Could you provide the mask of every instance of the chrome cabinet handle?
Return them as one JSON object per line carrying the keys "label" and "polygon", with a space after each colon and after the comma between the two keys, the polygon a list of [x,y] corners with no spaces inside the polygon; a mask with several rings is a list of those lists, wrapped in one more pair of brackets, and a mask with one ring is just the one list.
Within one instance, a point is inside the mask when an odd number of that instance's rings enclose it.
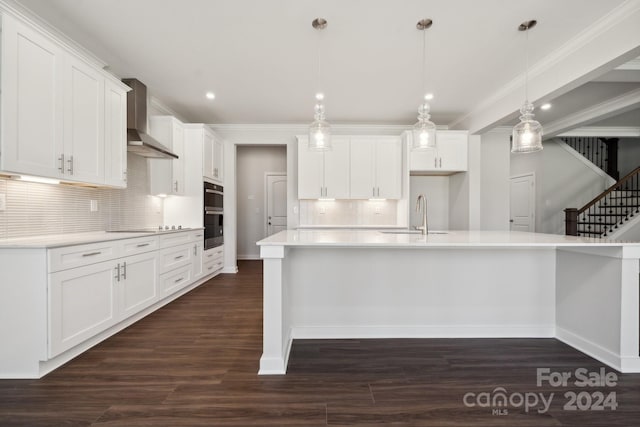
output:
{"label": "chrome cabinet handle", "polygon": [[64,168],[65,161],[64,158],[64,154],[60,154],[62,155],[57,159],[60,161],[60,165],[58,168],[59,171],[63,174],[65,173]]}
{"label": "chrome cabinet handle", "polygon": [[149,243],[145,243],[143,244],[138,244],[137,247],[139,248],[151,245]]}
{"label": "chrome cabinet handle", "polygon": [[178,192],[178,181],[176,180],[174,184],[174,191],[177,192]]}
{"label": "chrome cabinet handle", "polygon": [[73,172],[74,168],[74,159],[72,154],[67,161],[68,165],[69,163],[69,168],[66,170],[72,175],[75,173]]}
{"label": "chrome cabinet handle", "polygon": [[120,279],[120,264],[118,263],[116,267],[115,268],[115,269],[117,272],[116,276],[114,277],[119,283]]}
{"label": "chrome cabinet handle", "polygon": [[194,255],[197,256],[197,245],[194,245]]}
{"label": "chrome cabinet handle", "polygon": [[442,158],[440,158],[439,161],[439,166],[441,169],[442,165]]}
{"label": "chrome cabinet handle", "polygon": [[184,257],[185,256],[181,255],[174,258],[174,260],[176,260],[180,259]]}
{"label": "chrome cabinet handle", "polygon": [[103,252],[100,251],[96,252],[86,253],[81,256],[86,257],[98,255],[102,253]]}
{"label": "chrome cabinet handle", "polygon": [[127,263],[125,262],[123,262],[123,279],[126,280],[127,270]]}
{"label": "chrome cabinet handle", "polygon": [[183,280],[185,279],[182,277],[173,281],[175,282],[173,283],[178,283],[182,281]]}
{"label": "chrome cabinet handle", "polygon": [[437,158],[434,158],[434,168],[437,167]]}

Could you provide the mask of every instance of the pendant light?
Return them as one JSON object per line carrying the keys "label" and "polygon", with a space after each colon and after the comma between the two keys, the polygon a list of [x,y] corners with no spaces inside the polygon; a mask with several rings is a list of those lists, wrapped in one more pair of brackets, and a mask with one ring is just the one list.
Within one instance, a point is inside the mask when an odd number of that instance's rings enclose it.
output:
{"label": "pendant light", "polygon": [[529,153],[543,150],[542,141],[543,130],[540,123],[534,119],[534,108],[533,104],[529,102],[528,95],[528,35],[530,30],[537,24],[537,20],[528,20],[519,25],[518,30],[525,32],[525,52],[526,56],[525,67],[525,100],[523,105],[520,109],[520,123],[513,127],[512,138],[512,144],[511,153]]}
{"label": "pendant light", "polygon": [[432,98],[432,95],[426,93],[426,30],[432,26],[433,22],[431,19],[422,19],[416,25],[417,29],[423,31],[422,62],[422,70],[423,90],[425,93],[423,102],[418,109],[418,121],[413,127],[412,150],[430,150],[436,148],[436,125],[430,119],[430,106],[427,101]]}
{"label": "pendant light", "polygon": [[[325,117],[325,109],[323,104],[324,94],[319,90],[315,95],[316,101],[314,109],[314,119],[309,128],[309,139],[308,146],[310,150],[321,151],[331,150],[331,128]],[[312,27],[319,31],[323,30],[327,25],[327,21],[322,18],[317,18],[312,21]],[[319,35],[318,40],[317,73],[317,84],[320,90],[320,37]]]}

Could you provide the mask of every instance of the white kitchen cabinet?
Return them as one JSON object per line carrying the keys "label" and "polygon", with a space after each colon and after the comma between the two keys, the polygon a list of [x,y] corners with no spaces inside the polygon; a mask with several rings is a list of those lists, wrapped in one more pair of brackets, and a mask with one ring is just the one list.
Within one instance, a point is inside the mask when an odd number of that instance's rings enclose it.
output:
{"label": "white kitchen cabinet", "polygon": [[400,199],[402,195],[402,144],[399,137],[380,137],[364,136],[362,137],[352,137],[350,147],[350,165],[351,199],[383,198],[388,199]]}
{"label": "white kitchen cabinet", "polygon": [[223,183],[223,162],[224,156],[223,141],[221,140],[205,128],[205,131],[203,137],[203,176],[219,183]]}
{"label": "white kitchen cabinet", "polygon": [[192,271],[192,275],[193,279],[199,279],[204,273],[203,269],[204,251],[204,240],[202,239],[198,242],[193,242],[193,250]]}
{"label": "white kitchen cabinet", "polygon": [[180,158],[171,160],[163,159],[148,159],[149,169],[150,188],[151,194],[178,195],[184,195],[185,191],[185,171],[184,140],[185,136],[184,125],[172,116],[154,116],[149,119],[150,131],[150,135],[156,139],[168,148]]}
{"label": "white kitchen cabinet", "polygon": [[217,247],[209,249],[204,251],[203,260],[203,274],[208,275],[212,274],[218,271],[221,271],[224,265],[224,246],[222,245]]}
{"label": "white kitchen cabinet", "polygon": [[1,101],[2,126],[1,131],[1,169],[6,172],[59,178],[63,176],[64,165],[63,160],[63,115],[64,69],[65,55],[62,49],[45,35],[7,14],[2,14]]}
{"label": "white kitchen cabinet", "polygon": [[121,85],[109,80],[105,80],[105,154],[104,158],[105,166],[105,184],[114,187],[125,188],[127,184],[127,138],[126,134],[127,106],[127,92]]}
{"label": "white kitchen cabinet", "polygon": [[116,261],[106,261],[66,270],[50,274],[49,283],[49,356],[53,357],[69,349],[91,337],[107,329],[118,321],[118,312],[116,296],[116,287],[118,275],[116,269]]}
{"label": "white kitchen cabinet", "polygon": [[104,183],[104,135],[105,101],[104,78],[99,71],[72,55],[67,55],[65,64],[64,127],[65,179],[89,183]]}
{"label": "white kitchen cabinet", "polygon": [[298,199],[317,199],[322,198],[345,199],[350,198],[349,173],[350,142],[348,137],[332,137],[332,149],[327,151],[317,151],[308,149],[308,136],[298,136]]}
{"label": "white kitchen cabinet", "polygon": [[118,260],[118,265],[120,269],[120,278],[119,285],[121,289],[119,293],[120,298],[118,310],[120,320],[130,316],[149,306],[159,298],[158,273],[158,259],[156,250],[124,258]]}
{"label": "white kitchen cabinet", "polygon": [[126,156],[122,155],[126,147],[126,99],[114,101],[106,86],[119,89],[118,97],[126,97],[126,86],[97,66],[84,60],[83,56],[65,48],[47,33],[7,13],[2,13],[2,74],[0,82],[2,97],[0,110],[3,125],[0,136],[0,170],[9,174],[38,176],[74,182],[122,187],[127,186],[123,174],[126,169]]}
{"label": "white kitchen cabinet", "polygon": [[[414,173],[440,175],[447,175],[468,170],[468,132],[464,131],[437,131],[436,139],[438,147],[434,150],[419,150],[411,151],[410,156],[410,172]],[[409,148],[411,145],[411,134],[408,132],[407,136]]]}

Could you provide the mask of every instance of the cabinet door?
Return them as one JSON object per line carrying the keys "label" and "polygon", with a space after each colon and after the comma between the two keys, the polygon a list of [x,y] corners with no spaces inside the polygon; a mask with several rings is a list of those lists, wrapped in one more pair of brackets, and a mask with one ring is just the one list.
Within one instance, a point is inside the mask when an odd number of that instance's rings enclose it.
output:
{"label": "cabinet door", "polygon": [[116,261],[106,261],[88,266],[61,271],[49,275],[49,357],[55,356],[110,327],[117,322],[117,312],[115,292],[116,278]]}
{"label": "cabinet door", "polygon": [[389,137],[385,138],[379,138],[376,142],[376,158],[375,162],[376,180],[376,197],[390,199],[400,199],[402,196],[402,167],[403,163],[402,158],[402,144],[400,138],[394,137]]}
{"label": "cabinet door", "polygon": [[171,161],[172,173],[172,194],[179,195],[184,195],[185,189],[185,171],[184,140],[184,128],[181,123],[174,120],[172,132],[173,136],[172,147],[173,151],[179,158]]}
{"label": "cabinet door", "polygon": [[192,276],[194,280],[198,279],[203,276],[203,263],[204,247],[204,243],[193,243],[194,251],[194,256],[192,262]]}
{"label": "cabinet door", "polygon": [[121,288],[119,306],[120,321],[136,313],[155,302],[159,297],[158,276],[158,261],[157,252],[154,251],[117,260],[121,267],[121,280],[119,284]]}
{"label": "cabinet door", "polygon": [[7,14],[2,14],[1,93],[1,107],[3,120],[0,139],[2,146],[1,169],[5,171],[55,178],[62,178],[61,158],[63,153],[63,87],[64,55],[60,47],[38,32],[28,27]]}
{"label": "cabinet door", "polygon": [[367,199],[376,197],[375,166],[375,161],[376,139],[368,137],[352,137],[350,144],[350,195],[352,199]]}
{"label": "cabinet door", "polygon": [[104,78],[98,70],[72,55],[67,55],[67,62],[65,66],[65,92],[64,123],[65,173],[66,179],[88,183],[102,184],[104,180],[104,113],[105,101]]}
{"label": "cabinet door", "polygon": [[107,80],[105,83],[105,184],[116,187],[125,188],[127,179],[127,168],[126,109],[127,95],[126,91],[114,83]]}
{"label": "cabinet door", "polygon": [[468,138],[466,133],[460,132],[443,132],[438,134],[437,138],[438,154],[441,160],[440,160],[438,165],[440,170],[447,171],[466,171],[468,168],[468,161],[467,157],[468,149],[467,144]]}
{"label": "cabinet door", "polygon": [[300,137],[298,140],[298,199],[317,199],[323,197],[324,189],[324,157],[323,152],[308,149],[308,141],[306,137]]}
{"label": "cabinet door", "polygon": [[204,130],[203,147],[203,173],[204,177],[214,180],[217,178],[214,175],[214,139],[215,141],[214,135]]}
{"label": "cabinet door", "polygon": [[223,182],[223,171],[224,157],[223,142],[218,139],[214,139],[213,164],[213,175],[218,182]]}
{"label": "cabinet door", "polygon": [[[409,132],[406,134],[407,140],[407,149],[410,150],[409,157],[410,157],[409,164],[409,170],[421,172],[439,170],[438,165],[438,154],[436,149],[428,150],[411,150],[412,140],[413,133]],[[441,134],[437,132],[436,141],[438,141]]]}
{"label": "cabinet door", "polygon": [[348,137],[332,137],[332,149],[324,152],[324,181],[325,193],[323,197],[339,199],[348,199],[350,195],[350,142]]}

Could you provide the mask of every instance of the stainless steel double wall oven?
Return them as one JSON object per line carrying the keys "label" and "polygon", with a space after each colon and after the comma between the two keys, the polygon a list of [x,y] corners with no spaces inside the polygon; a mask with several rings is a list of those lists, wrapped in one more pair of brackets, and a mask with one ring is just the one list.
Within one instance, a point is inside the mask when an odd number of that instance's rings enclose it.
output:
{"label": "stainless steel double wall oven", "polygon": [[205,250],[219,246],[224,244],[223,229],[223,186],[204,181],[204,217],[205,239],[204,244]]}

